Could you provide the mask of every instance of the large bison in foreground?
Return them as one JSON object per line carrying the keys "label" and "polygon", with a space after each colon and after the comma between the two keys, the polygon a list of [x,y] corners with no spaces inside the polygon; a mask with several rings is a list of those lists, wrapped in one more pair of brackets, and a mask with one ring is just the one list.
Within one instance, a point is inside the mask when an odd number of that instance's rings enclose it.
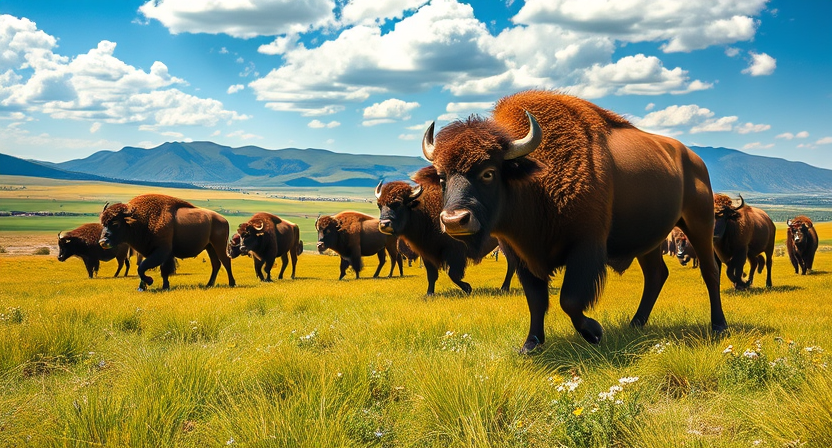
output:
{"label": "large bison in foreground", "polygon": [[[385,184],[380,183],[376,189],[377,204],[380,210],[379,230],[383,233],[398,236],[406,241],[424,260],[428,283],[427,294],[434,294],[439,269],[448,268],[448,277],[467,294],[473,290],[469,283],[462,281],[469,259],[478,262],[493,251],[499,242],[493,238],[477,250],[473,250],[462,242],[441,231],[439,223],[439,216],[442,210],[442,194],[438,176],[434,167],[430,166],[419,170],[414,177],[417,187],[412,187],[404,182],[398,181]],[[508,268],[501,290],[508,291],[516,267],[513,258],[508,258]]]}
{"label": "large bison in foreground", "polygon": [[[302,251],[302,242],[299,237],[299,229],[296,224],[268,213],[257,213],[248,221],[239,225],[236,233],[229,244],[227,252],[230,258],[234,258],[239,255],[252,255],[254,262],[254,269],[257,276],[261,281],[271,282],[271,270],[277,257],[281,257],[282,265],[277,279],[282,279],[290,257],[292,264],[291,278],[295,278],[297,258]],[[265,278],[262,270],[266,272]]]}
{"label": "large bison in foreground", "polygon": [[[763,211],[757,208],[746,205],[743,199],[740,195],[741,204],[735,207],[731,198],[723,194],[715,194],[713,199],[715,220],[713,239],[714,243],[714,250],[717,256],[718,267],[721,271],[721,263],[726,264],[726,275],[737,290],[744,290],[752,285],[755,272],[762,272],[762,260],[761,254],[765,253],[767,273],[766,286],[770,288],[772,284],[771,278],[775,236],[775,226],[769,216]],[[747,281],[742,280],[745,276],[744,267],[746,258],[749,262],[749,272]]]}
{"label": "large bison in foreground", "polygon": [[339,280],[345,276],[347,268],[351,266],[357,279],[363,267],[362,256],[378,255],[379,264],[373,276],[378,277],[381,270],[386,261],[385,249],[389,255],[392,263],[388,277],[392,277],[395,266],[398,264],[400,276],[403,276],[403,262],[397,251],[397,237],[383,234],[379,230],[379,220],[363,213],[352,211],[344,211],[332,216],[322,216],[317,219],[315,224],[318,235],[317,249],[321,254],[329,248],[340,255],[341,259]]}
{"label": "large bison in foreground", "polygon": [[206,286],[213,286],[221,264],[226,270],[230,287],[235,285],[230,260],[226,254],[226,242],[228,241],[229,227],[226,219],[214,211],[197,207],[181,199],[159,194],[148,194],[135,197],[126,204],[118,203],[105,207],[100,216],[100,220],[103,227],[99,243],[105,250],[125,242],[145,257],[138,267],[138,274],[140,278],[139,290],[144,290],[153,283],[153,279],[145,274],[147,270],[159,266],[163,281],[163,289],[169,289],[168,277],[175,270],[175,258],[189,258],[198,256],[203,250],[207,252],[211,261],[212,272]]}
{"label": "large bison in foreground", "polygon": [[[544,318],[549,302],[548,281],[554,270],[565,266],[559,302],[578,332],[590,343],[600,343],[603,327],[583,312],[597,302],[609,267],[621,273],[637,258],[644,274],[644,291],[631,325],[645,325],[668,274],[659,246],[674,226],[682,228],[699,254],[712,254],[713,200],[707,167],[697,155],[675,139],[642,132],[620,116],[578,98],[547,91],[525,91],[499,100],[490,118],[473,117],[448,124],[434,137],[432,123],[422,141],[423,154],[437,168],[445,202],[440,217],[444,231],[466,243],[473,250],[481,250],[492,235],[499,238],[507,252],[519,257],[517,272],[526,295],[531,317],[530,330],[521,350],[526,353],[544,342]],[[716,332],[728,328],[721,305],[718,271],[713,257],[704,257],[699,266],[710,297],[712,327]]]}
{"label": "large bison in foreground", "polygon": [[796,273],[804,274],[811,273],[814,259],[819,243],[818,236],[812,222],[808,217],[801,215],[787,221],[788,227],[787,231],[786,244],[788,254]]}
{"label": "large bison in foreground", "polygon": [[77,228],[65,233],[59,231],[58,238],[59,253],[57,259],[62,262],[73,256],[81,258],[85,265],[89,278],[93,278],[98,273],[101,261],[109,261],[115,258],[119,264],[113,277],[117,277],[124,266],[124,276],[127,277],[130,267],[130,247],[125,243],[109,249],[105,249],[99,245],[99,240],[103,226],[97,223],[82,224]]}

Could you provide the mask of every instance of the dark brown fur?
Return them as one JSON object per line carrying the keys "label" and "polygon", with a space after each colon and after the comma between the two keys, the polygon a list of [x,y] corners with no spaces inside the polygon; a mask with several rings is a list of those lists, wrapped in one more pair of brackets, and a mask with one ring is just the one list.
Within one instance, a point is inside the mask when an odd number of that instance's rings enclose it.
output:
{"label": "dark brown fur", "polygon": [[[620,116],[580,99],[547,91],[526,91],[499,100],[490,119],[471,118],[448,125],[436,135],[432,162],[446,182],[444,211],[450,216],[473,216],[470,233],[456,232],[466,243],[478,246],[491,233],[522,261],[518,273],[530,307],[531,325],[524,352],[543,342],[544,315],[548,307],[548,281],[555,269],[565,267],[560,303],[581,335],[591,342],[599,342],[602,332],[600,325],[582,313],[598,299],[608,266],[621,273],[637,258],[645,276],[645,285],[640,305],[631,324],[644,325],[668,274],[659,247],[675,224],[684,229],[699,253],[712,253],[712,193],[707,169],[700,158],[677,140],[640,131]],[[708,256],[699,266],[709,292],[712,325],[716,331],[727,328],[721,306],[718,270]],[[526,110],[538,119],[543,137],[536,150],[525,156],[509,160],[504,158],[510,142],[524,137],[530,131]],[[486,181],[483,173],[492,173],[496,182]]]}
{"label": "dark brown fur", "polygon": [[399,266],[400,276],[403,276],[403,264],[397,250],[397,237],[382,234],[378,228],[378,219],[360,212],[350,211],[344,211],[332,216],[322,216],[315,222],[319,237],[317,245],[318,250],[322,253],[327,249],[331,249],[341,256],[340,272],[339,280],[346,276],[346,269],[351,266],[357,278],[363,267],[362,256],[378,255],[379,264],[373,276],[378,277],[381,270],[386,261],[385,250],[391,259],[391,267],[388,277],[392,277],[395,266]]}
{"label": "dark brown fur", "polygon": [[796,273],[803,275],[811,273],[814,259],[819,243],[817,232],[812,222],[808,217],[802,215],[789,220],[789,225],[787,229],[786,245],[790,260],[794,268]]}
{"label": "dark brown fur", "polygon": [[72,256],[80,257],[85,265],[89,278],[93,278],[98,273],[101,261],[109,261],[115,258],[118,264],[114,277],[118,277],[122,267],[126,265],[123,276],[127,277],[130,267],[130,247],[126,244],[122,244],[110,249],[104,249],[98,243],[103,227],[97,223],[82,224],[77,228],[65,233],[59,233],[58,243],[59,249],[58,260],[62,262]]}
{"label": "dark brown fur", "polygon": [[[733,206],[731,198],[722,194],[714,194],[715,229],[714,242],[714,250],[720,263],[718,266],[721,270],[721,263],[726,263],[726,273],[728,278],[738,290],[746,289],[752,285],[755,271],[762,272],[762,262],[764,261],[767,268],[766,287],[772,287],[771,275],[776,227],[769,216],[763,211],[757,208],[745,205],[737,209]],[[749,262],[750,267],[747,281],[742,280],[745,275],[743,271],[746,258]],[[765,261],[760,255],[765,253]]]}
{"label": "dark brown fur", "polygon": [[[281,257],[282,265],[277,279],[282,279],[290,257],[292,264],[291,278],[295,278],[297,259],[301,242],[299,236],[299,227],[293,223],[268,213],[257,213],[247,222],[240,224],[236,234],[240,237],[239,248],[240,253],[253,255],[256,276],[262,281],[271,281],[270,273],[277,257]],[[233,241],[229,245],[229,254],[231,256]],[[264,277],[262,272],[265,268],[266,276]]]}
{"label": "dark brown fur", "polygon": [[143,290],[153,283],[153,279],[145,274],[147,270],[159,266],[163,280],[163,289],[169,288],[168,276],[175,270],[175,258],[189,258],[198,256],[203,250],[207,252],[211,261],[213,271],[206,286],[213,286],[221,264],[228,274],[229,285],[234,287],[235,281],[232,274],[230,260],[225,252],[229,233],[228,222],[219,214],[211,210],[200,208],[178,198],[157,194],[149,194],[135,197],[126,204],[118,203],[105,208],[99,217],[104,228],[99,242],[104,247],[126,242],[146,258],[138,266],[138,272],[141,279],[139,289]]}
{"label": "dark brown fur", "polygon": [[419,256],[408,244],[403,238],[398,238],[397,249],[404,261],[406,259],[408,263],[408,267],[412,267],[412,262],[418,260]]}
{"label": "dark brown fur", "polygon": [[[439,223],[439,216],[442,210],[442,194],[437,174],[433,165],[418,170],[413,179],[422,188],[417,198],[411,199],[412,187],[405,182],[397,181],[383,185],[377,203],[380,210],[380,220],[391,223],[388,230],[405,240],[424,259],[428,283],[427,294],[434,294],[439,269],[447,269],[450,279],[465,292],[470,293],[472,289],[470,285],[462,280],[469,260],[477,263],[494,250],[498,243],[497,238],[492,238],[479,250],[472,250],[462,242],[441,231]],[[502,291],[508,291],[516,267],[513,259],[509,259],[508,268],[502,287]]]}

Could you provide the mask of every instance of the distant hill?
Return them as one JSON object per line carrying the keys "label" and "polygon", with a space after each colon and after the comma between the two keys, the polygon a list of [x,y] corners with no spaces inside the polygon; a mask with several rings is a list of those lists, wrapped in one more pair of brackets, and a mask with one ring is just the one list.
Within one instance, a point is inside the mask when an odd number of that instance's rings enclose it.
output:
{"label": "distant hill", "polygon": [[[172,186],[176,185],[221,186],[236,188],[255,187],[351,187],[374,187],[379,179],[394,180],[406,179],[428,162],[418,157],[343,154],[319,149],[288,149],[270,150],[254,146],[234,148],[209,142],[172,142],[150,149],[126,147],[118,151],[100,151],[86,158],[59,163],[28,161],[0,155],[0,173],[80,180],[102,180]],[[773,193],[832,193],[832,170],[822,169],[800,162],[792,162],[782,159],[750,155],[733,149],[693,146],[694,150],[708,166],[714,191],[727,193],[744,192]]]}
{"label": "distant hill", "polygon": [[194,142],[190,143],[172,142],[150,149],[126,147],[118,151],[100,151],[84,159],[63,162],[54,166],[66,170],[126,179],[186,182],[201,185],[217,185],[237,187],[264,186],[375,186],[380,178],[391,179],[405,179],[428,162],[416,157],[342,154],[320,149],[289,149],[269,150],[254,146],[234,148],[209,142]]}

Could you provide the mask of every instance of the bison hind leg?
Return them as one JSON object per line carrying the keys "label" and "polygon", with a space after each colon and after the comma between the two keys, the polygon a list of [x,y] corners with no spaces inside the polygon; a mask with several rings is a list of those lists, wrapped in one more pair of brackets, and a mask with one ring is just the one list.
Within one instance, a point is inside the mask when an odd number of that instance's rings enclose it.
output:
{"label": "bison hind leg", "polygon": [[659,250],[655,249],[637,258],[642,270],[644,281],[643,292],[638,309],[631,322],[631,326],[639,327],[646,324],[659,295],[669,275],[669,271]]}

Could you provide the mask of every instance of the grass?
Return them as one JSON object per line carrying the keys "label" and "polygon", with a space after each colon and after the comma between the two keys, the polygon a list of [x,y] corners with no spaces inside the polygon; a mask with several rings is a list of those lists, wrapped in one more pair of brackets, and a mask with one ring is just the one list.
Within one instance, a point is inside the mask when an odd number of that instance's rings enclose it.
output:
{"label": "grass", "polygon": [[[775,259],[774,289],[735,293],[723,287],[723,298],[732,333],[717,337],[708,331],[706,291],[696,271],[666,258],[671,274],[647,327],[638,331],[626,325],[640,295],[641,279],[637,267],[609,279],[602,300],[592,314],[606,326],[605,340],[593,347],[578,338],[564,314],[554,307],[547,318],[547,344],[531,357],[516,354],[528,324],[528,311],[516,280],[511,294],[498,294],[504,263],[488,260],[469,269],[466,279],[475,287],[473,295],[463,296],[445,275],[440,277],[436,296],[426,299],[424,271],[408,267],[404,278],[337,281],[337,258],[305,254],[299,260],[297,279],[258,283],[249,258],[233,261],[238,288],[227,288],[221,274],[218,288],[203,288],[210,269],[202,256],[182,261],[169,291],[136,292],[137,277],[86,279],[77,259],[61,264],[51,257],[5,256],[0,287],[0,446],[216,446],[225,444],[247,446],[723,446],[827,446],[832,435],[832,383],[826,350],[832,346],[828,300],[830,252],[819,253],[816,275],[794,276],[785,256]],[[639,377],[633,383],[618,383],[624,377]]]}

